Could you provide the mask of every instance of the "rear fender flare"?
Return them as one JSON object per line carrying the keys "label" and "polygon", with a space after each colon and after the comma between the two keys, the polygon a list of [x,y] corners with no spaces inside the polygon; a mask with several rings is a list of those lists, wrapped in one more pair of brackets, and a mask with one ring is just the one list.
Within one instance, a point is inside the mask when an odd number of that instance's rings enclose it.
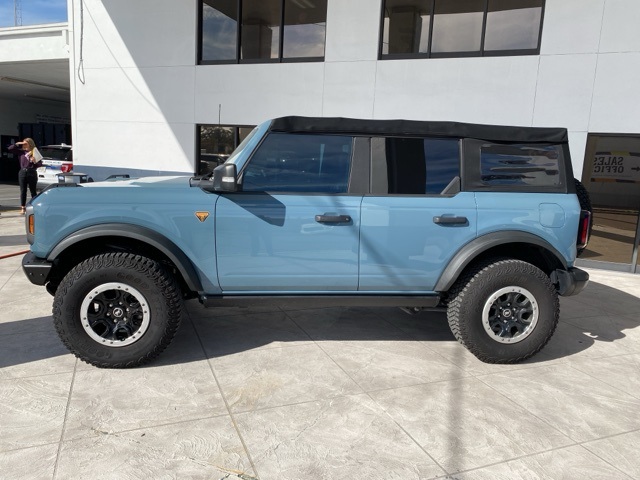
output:
{"label": "rear fender flare", "polygon": [[492,248],[500,245],[516,243],[522,243],[535,245],[543,248],[555,257],[562,265],[564,269],[568,268],[566,260],[560,252],[548,242],[540,237],[530,233],[519,231],[502,231],[487,234],[477,238],[462,247],[453,257],[439,278],[434,288],[435,292],[444,292],[448,291],[466,267],[482,253]]}

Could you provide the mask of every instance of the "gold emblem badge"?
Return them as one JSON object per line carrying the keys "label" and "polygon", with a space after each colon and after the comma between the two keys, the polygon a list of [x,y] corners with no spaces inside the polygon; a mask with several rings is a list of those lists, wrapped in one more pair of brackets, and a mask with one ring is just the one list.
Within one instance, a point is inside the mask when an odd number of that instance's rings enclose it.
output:
{"label": "gold emblem badge", "polygon": [[201,221],[199,222],[204,222],[208,217],[209,216],[209,212],[201,211],[197,211],[196,213],[195,211],[195,216]]}

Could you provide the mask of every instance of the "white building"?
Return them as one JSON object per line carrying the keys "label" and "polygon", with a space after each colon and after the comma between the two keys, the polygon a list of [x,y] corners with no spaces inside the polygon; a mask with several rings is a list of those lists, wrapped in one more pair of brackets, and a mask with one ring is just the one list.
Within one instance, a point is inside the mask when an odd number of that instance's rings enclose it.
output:
{"label": "white building", "polygon": [[[592,259],[620,263],[622,269],[635,268],[637,261],[640,167],[634,154],[640,150],[640,29],[636,25],[640,12],[639,0],[323,0],[138,0],[131,2],[68,0],[70,108],[76,169],[100,179],[114,173],[146,174],[199,172],[201,157],[227,153],[230,145],[250,127],[268,118],[289,115],[422,119],[530,126],[560,126],[568,128],[575,176],[584,181],[602,211],[595,217],[609,237],[594,238]],[[627,172],[623,176],[593,170],[597,151],[601,163],[621,158]],[[231,136],[215,139],[215,125],[223,126]]]}

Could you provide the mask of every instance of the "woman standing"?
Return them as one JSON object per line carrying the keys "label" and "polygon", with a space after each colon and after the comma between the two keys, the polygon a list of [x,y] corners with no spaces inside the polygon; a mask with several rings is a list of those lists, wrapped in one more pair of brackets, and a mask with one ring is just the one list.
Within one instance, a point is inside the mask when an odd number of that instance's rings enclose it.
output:
{"label": "woman standing", "polygon": [[12,150],[16,148],[21,148],[22,152],[19,158],[20,168],[18,180],[19,180],[20,191],[21,213],[25,213],[27,190],[28,186],[32,198],[36,195],[37,175],[37,168],[42,165],[42,157],[37,149],[34,141],[30,138],[26,138],[21,142],[17,142],[13,145],[9,146],[8,150]]}

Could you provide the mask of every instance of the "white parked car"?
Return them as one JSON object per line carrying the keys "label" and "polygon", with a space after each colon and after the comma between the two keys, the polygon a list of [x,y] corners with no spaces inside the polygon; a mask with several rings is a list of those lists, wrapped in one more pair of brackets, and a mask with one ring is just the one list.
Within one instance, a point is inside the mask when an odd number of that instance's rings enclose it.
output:
{"label": "white parked car", "polygon": [[38,148],[43,157],[42,161],[43,165],[37,169],[38,174],[37,189],[39,191],[54,183],[58,183],[58,175],[64,173],[69,173],[73,171],[72,150],[72,146],[64,144],[58,145],[48,145]]}

